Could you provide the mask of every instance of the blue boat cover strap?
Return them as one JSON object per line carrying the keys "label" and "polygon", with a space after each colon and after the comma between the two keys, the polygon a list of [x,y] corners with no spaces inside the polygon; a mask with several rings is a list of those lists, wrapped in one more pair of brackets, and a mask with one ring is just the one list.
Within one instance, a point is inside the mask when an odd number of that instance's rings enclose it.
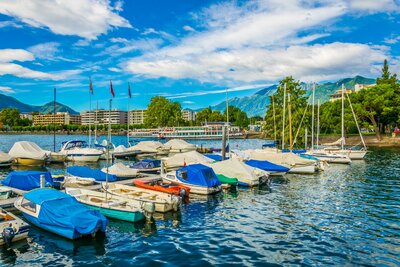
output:
{"label": "blue boat cover strap", "polygon": [[49,172],[37,171],[12,171],[2,182],[1,180],[1,184],[7,186],[15,188],[22,190],[28,191],[36,188],[40,188],[40,176],[43,175],[45,176],[45,187],[49,187],[53,186],[52,176]]}
{"label": "blue boat cover strap", "polygon": [[249,160],[244,162],[246,163],[246,164],[253,167],[261,169],[265,171],[274,172],[285,172],[289,171],[289,168],[279,165],[272,163],[268,161],[262,160]]}
{"label": "blue boat cover strap", "polygon": [[56,232],[61,235],[72,239],[95,232],[98,229],[104,232],[106,230],[106,226],[108,222],[106,218],[98,211],[90,209],[80,203],[73,197],[60,191],[54,189],[45,188],[32,191],[23,195],[25,198],[41,206],[38,218],[38,223],[49,226]]}
{"label": "blue boat cover strap", "polygon": [[[96,180],[97,181],[106,181],[106,173],[105,173],[100,170],[96,169],[92,169],[88,167],[84,166],[71,166],[67,167],[67,172],[72,175],[84,178],[92,178]],[[117,177],[116,175],[108,174],[108,181],[111,182],[117,181]]]}
{"label": "blue boat cover strap", "polygon": [[211,168],[201,164],[193,164],[181,168],[176,171],[176,177],[183,182],[195,185],[211,187],[213,187],[221,185],[221,184],[213,170]]}

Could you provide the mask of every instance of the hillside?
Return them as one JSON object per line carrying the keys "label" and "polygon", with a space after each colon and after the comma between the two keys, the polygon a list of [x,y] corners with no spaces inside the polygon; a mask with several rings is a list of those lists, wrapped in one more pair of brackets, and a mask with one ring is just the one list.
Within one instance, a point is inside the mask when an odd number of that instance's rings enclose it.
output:
{"label": "hillside", "polygon": [[[237,97],[230,99],[228,104],[239,108],[246,112],[249,117],[256,116],[265,116],[266,107],[270,105],[269,96],[273,95],[277,89],[277,85],[274,85],[267,88],[262,89],[252,95],[239,98]],[[321,84],[316,85],[315,99],[320,101],[322,103],[329,101],[331,95],[341,88],[343,83],[347,89],[354,89],[355,84],[367,84],[367,85],[375,83],[375,79],[366,78],[361,76],[356,76],[352,78],[346,78],[339,80],[335,82],[329,82]],[[213,110],[218,110],[222,112],[226,109],[226,102],[222,102],[212,107]],[[306,95],[310,96],[312,91],[308,88]]]}
{"label": "hillside", "polygon": [[[40,106],[36,106],[23,103],[16,99],[16,98],[4,95],[5,94],[0,94],[0,110],[4,108],[14,108],[18,109],[21,113],[35,112],[36,111],[44,114],[53,112],[53,102],[50,102],[44,105]],[[71,114],[79,114],[78,112],[67,106],[60,103],[57,103],[56,110],[58,112],[68,112]]]}

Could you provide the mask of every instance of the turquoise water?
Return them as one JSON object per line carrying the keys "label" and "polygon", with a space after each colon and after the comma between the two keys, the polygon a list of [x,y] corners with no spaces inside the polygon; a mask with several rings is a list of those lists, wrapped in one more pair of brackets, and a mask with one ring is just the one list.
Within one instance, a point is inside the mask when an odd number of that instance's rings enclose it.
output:
{"label": "turquoise water", "polygon": [[[80,240],[72,242],[36,228],[32,228],[27,242],[20,243],[7,250],[3,249],[0,253],[0,265],[44,265],[59,266],[63,265],[116,266],[150,265],[155,266],[167,265],[172,266],[249,265],[310,265],[314,266],[329,265],[400,266],[400,151],[393,149],[371,150],[364,161],[353,162],[351,166],[341,165],[330,165],[326,171],[320,174],[304,176],[300,175],[289,175],[284,179],[274,179],[270,188],[264,187],[249,189],[241,189],[236,193],[224,193],[205,200],[194,200],[183,206],[181,212],[168,214],[151,224],[136,224],[114,221],[110,222],[105,236],[92,240]],[[43,147],[52,144],[52,137],[36,136],[0,136],[0,150],[7,150],[15,140],[33,140]],[[238,140],[234,145],[238,144],[239,148],[259,148],[263,140]],[[218,142],[197,141],[207,146],[217,146]],[[114,137],[114,143],[126,142],[125,137]],[[57,143],[68,139],[72,136],[57,136]],[[50,167],[51,172],[60,171],[58,167]],[[3,176],[7,174],[5,169]]]}

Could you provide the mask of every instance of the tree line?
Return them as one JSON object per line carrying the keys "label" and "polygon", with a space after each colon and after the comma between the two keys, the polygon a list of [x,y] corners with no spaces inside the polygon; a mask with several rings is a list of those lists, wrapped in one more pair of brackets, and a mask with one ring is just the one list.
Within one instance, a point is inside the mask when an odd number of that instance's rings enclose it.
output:
{"label": "tree line", "polygon": [[[375,85],[350,94],[345,94],[344,122],[345,134],[356,134],[358,131],[349,102],[350,101],[360,127],[363,131],[374,131],[378,139],[382,139],[382,134],[391,133],[395,127],[400,124],[400,85],[396,75],[390,72],[387,60],[385,60],[382,69],[382,75],[376,79]],[[290,76],[280,81],[277,91],[270,99],[271,104],[266,112],[264,132],[267,138],[272,138],[276,135],[278,140],[282,140],[283,116],[285,111],[285,143],[289,144],[288,98],[286,98],[286,111],[283,110],[283,92],[286,83],[286,93],[290,94],[292,123],[293,123],[292,130],[293,140],[297,133],[296,145],[303,145],[305,142],[305,128],[310,136],[312,131],[311,127],[312,123],[312,105],[309,104],[310,100],[300,82]],[[341,100],[323,103],[320,107],[319,117],[321,134],[332,134],[339,135],[341,132],[341,123],[342,105]],[[314,104],[315,119],[316,121],[318,107]],[[316,123],[314,123],[314,134],[317,130]],[[274,122],[274,108],[275,110],[275,125]],[[342,85],[338,83],[338,88]],[[274,132],[274,124],[276,128]]]}

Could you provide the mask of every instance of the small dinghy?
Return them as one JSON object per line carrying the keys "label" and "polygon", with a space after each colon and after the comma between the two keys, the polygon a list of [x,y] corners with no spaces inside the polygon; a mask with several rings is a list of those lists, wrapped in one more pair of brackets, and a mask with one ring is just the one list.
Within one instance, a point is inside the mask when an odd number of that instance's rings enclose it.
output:
{"label": "small dinghy", "polygon": [[161,178],[157,178],[149,180],[141,179],[136,179],[133,181],[134,185],[138,187],[147,189],[166,193],[171,194],[182,197],[184,199],[189,197],[190,189],[188,186],[185,186],[181,184],[169,181],[164,180]]}
{"label": "small dinghy", "polygon": [[8,167],[12,165],[13,159],[10,155],[1,151],[0,152],[0,167]]}
{"label": "small dinghy", "polygon": [[146,216],[151,216],[155,209],[154,204],[148,203],[144,203],[143,208],[139,202],[107,193],[84,189],[66,188],[66,193],[76,198],[80,203],[84,204],[90,208],[96,210],[100,211],[104,216],[115,219],[132,222],[142,221],[145,217],[143,210],[146,212]]}
{"label": "small dinghy", "polygon": [[23,213],[24,217],[30,222],[38,227],[59,235],[69,239],[76,239],[88,235],[95,236],[97,232],[105,232],[108,221],[105,217],[98,212],[91,210],[79,203],[76,199],[69,195],[55,189],[41,188],[24,194],[23,196],[17,198],[14,206]]}
{"label": "small dinghy", "polygon": [[170,194],[159,192],[127,185],[117,184],[108,184],[108,190],[105,187],[103,183],[103,190],[105,190],[111,194],[141,202],[147,202],[155,204],[155,211],[164,213],[172,210],[177,211],[182,201],[180,197]]}
{"label": "small dinghy", "polygon": [[116,175],[108,174],[108,178],[106,173],[101,171],[101,170],[96,169],[92,169],[88,167],[84,166],[71,166],[67,167],[67,173],[68,173],[73,176],[84,178],[90,178],[94,179],[98,182],[102,182],[106,181],[107,178],[109,182],[117,181],[117,177]]}
{"label": "small dinghy", "polygon": [[11,188],[7,186],[0,186],[0,200],[4,200],[8,199],[13,195],[13,191],[12,188]]}
{"label": "small dinghy", "polygon": [[13,214],[4,210],[0,208],[0,246],[7,245],[5,246],[10,246],[12,242],[16,242],[20,240],[26,239],[30,228],[28,224],[23,221]]}
{"label": "small dinghy", "polygon": [[181,168],[176,171],[170,172],[166,174],[162,174],[163,178],[169,181],[178,183],[187,186],[191,189],[191,193],[196,194],[200,194],[205,195],[217,193],[221,191],[221,184],[217,177],[212,168],[206,166],[201,164],[193,164]]}
{"label": "small dinghy", "polygon": [[161,160],[153,159],[144,159],[138,162],[137,162],[130,166],[130,168],[137,170],[140,173],[156,173],[160,171],[161,167]]}
{"label": "small dinghy", "polygon": [[[108,172],[109,174],[117,176],[118,178],[122,178],[124,179],[129,178],[133,178],[138,176],[139,174],[137,170],[126,166],[123,163],[119,162],[115,164],[108,168]],[[107,168],[103,168],[101,171],[105,173],[107,172]]]}
{"label": "small dinghy", "polygon": [[40,166],[44,165],[49,156],[47,152],[39,147],[38,145],[32,142],[24,141],[20,141],[15,143],[14,144],[8,154],[13,157],[15,162],[19,165],[34,166]]}

